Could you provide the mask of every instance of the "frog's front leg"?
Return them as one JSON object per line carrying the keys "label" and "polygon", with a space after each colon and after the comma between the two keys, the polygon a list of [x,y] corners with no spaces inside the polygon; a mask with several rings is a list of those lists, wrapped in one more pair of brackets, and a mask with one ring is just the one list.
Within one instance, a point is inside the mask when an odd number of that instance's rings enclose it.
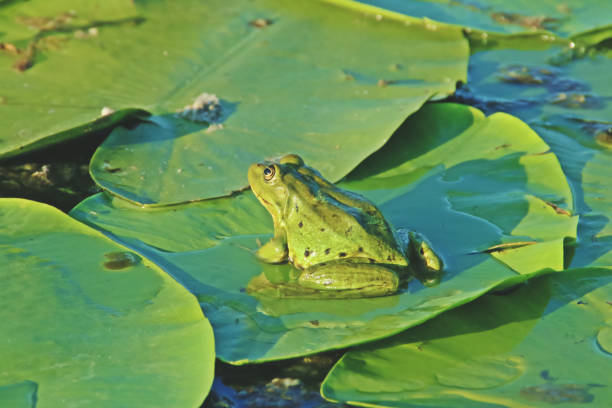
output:
{"label": "frog's front leg", "polygon": [[384,296],[397,292],[399,282],[398,274],[392,269],[381,264],[365,263],[349,259],[317,264],[303,271],[298,279],[299,285],[306,288],[315,289],[325,293],[326,297],[345,298],[354,298]]}
{"label": "frog's front leg", "polygon": [[286,261],[288,257],[288,251],[287,242],[285,237],[281,235],[275,235],[272,239],[262,246],[256,251],[257,258],[265,262],[270,263],[281,263]]}

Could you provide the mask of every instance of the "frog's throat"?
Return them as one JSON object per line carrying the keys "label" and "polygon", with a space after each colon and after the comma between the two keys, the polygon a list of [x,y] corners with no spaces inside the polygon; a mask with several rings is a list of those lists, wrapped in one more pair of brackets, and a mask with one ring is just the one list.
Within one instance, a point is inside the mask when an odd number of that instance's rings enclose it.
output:
{"label": "frog's throat", "polygon": [[255,196],[256,196],[257,199],[266,204],[270,206],[272,206],[272,204],[266,200],[260,195],[256,193],[253,191]]}

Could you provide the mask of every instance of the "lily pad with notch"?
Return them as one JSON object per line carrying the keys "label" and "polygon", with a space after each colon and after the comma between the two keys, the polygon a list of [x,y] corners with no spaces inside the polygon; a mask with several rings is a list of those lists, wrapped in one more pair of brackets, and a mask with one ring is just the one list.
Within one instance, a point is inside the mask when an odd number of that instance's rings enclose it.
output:
{"label": "lily pad with notch", "polygon": [[211,327],[194,297],[153,263],[50,206],[28,200],[2,198],[0,202],[0,318],[0,330],[3,340],[0,344],[0,407],[65,407],[68,400],[74,406],[89,406],[93,398],[97,407],[132,406],[199,407],[212,386],[214,365],[214,340]]}
{"label": "lily pad with notch", "polygon": [[610,330],[612,311],[609,300],[612,296],[612,275],[610,269],[598,268],[569,269],[562,273],[539,277],[506,294],[488,294],[469,304],[444,314],[429,322],[388,339],[348,351],[330,372],[320,388],[326,399],[347,402],[355,406],[380,407],[449,406],[458,407],[510,406],[517,407],[544,407],[564,403],[591,403],[597,406],[608,406],[612,401],[612,391],[609,386],[609,373],[612,368],[612,360],[605,347],[598,343],[602,333]]}
{"label": "lily pad with notch", "polygon": [[[113,0],[98,8],[87,1],[33,1],[5,4],[0,21],[3,42],[24,51],[17,54],[0,49],[0,121],[6,125],[0,130],[0,159],[70,138],[86,136],[87,126],[104,112],[116,112],[108,118],[123,115],[126,109],[143,109],[155,116],[132,130],[121,127],[114,132],[94,156],[90,170],[96,182],[113,193],[142,204],[163,205],[227,195],[246,187],[246,166],[253,161],[294,151],[301,154],[337,182],[364,158],[381,147],[404,119],[431,98],[438,99],[454,92],[456,82],[466,80],[469,49],[467,41],[457,26],[430,31],[424,21],[348,0],[298,2],[285,0],[239,1],[128,2]],[[377,80],[373,83],[349,79],[346,70]],[[222,107],[222,116],[210,115],[213,106]],[[192,122],[188,130],[179,129],[185,120]],[[29,49],[30,59],[19,62]],[[163,141],[155,137],[158,132],[167,136]],[[196,186],[185,180],[198,180]],[[153,145],[156,156],[149,156]],[[337,160],[340,147],[344,154]]]}
{"label": "lily pad with notch", "polygon": [[[564,238],[575,238],[577,217],[573,216],[573,203],[568,184],[556,158],[535,132],[518,119],[504,113],[486,117],[476,109],[454,104],[428,104],[404,123],[387,145],[352,172],[339,186],[363,194],[376,203],[389,222],[396,228],[414,229],[424,234],[443,257],[447,268],[439,285],[427,288],[415,280],[396,295],[365,299],[280,299],[268,296],[252,296],[245,292],[248,284],[258,274],[290,273],[291,265],[270,265],[259,262],[254,255],[259,243],[266,241],[272,232],[272,219],[249,191],[229,197],[165,208],[143,208],[106,194],[99,194],[84,201],[71,212],[72,216],[98,229],[161,267],[196,295],[213,326],[218,340],[217,354],[220,359],[236,364],[284,359],[359,344],[386,337],[426,321],[447,310],[468,302],[493,289],[515,284],[537,275],[562,270],[564,266]],[[505,243],[509,248],[493,251],[489,248]],[[531,245],[509,245],[526,241],[535,242]]]}

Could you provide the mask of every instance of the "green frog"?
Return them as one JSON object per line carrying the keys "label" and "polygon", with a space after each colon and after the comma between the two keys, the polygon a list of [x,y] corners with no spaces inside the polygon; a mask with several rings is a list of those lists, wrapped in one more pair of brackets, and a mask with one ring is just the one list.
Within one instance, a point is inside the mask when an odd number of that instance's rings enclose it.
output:
{"label": "green frog", "polygon": [[299,296],[301,291],[307,294],[317,293],[329,298],[353,298],[383,296],[396,293],[401,283],[410,277],[409,269],[425,271],[427,276],[438,276],[442,268],[442,262],[422,236],[413,232],[402,232],[407,245],[400,245],[396,236],[378,208],[367,199],[355,193],[339,188],[322,177],[318,171],[305,165],[301,157],[291,153],[274,162],[253,163],[248,171],[249,184],[256,197],[272,216],[274,225],[274,236],[256,251],[256,256],[262,261],[275,264],[288,261],[300,270],[299,275],[280,287],[291,288],[277,292],[278,296]]}

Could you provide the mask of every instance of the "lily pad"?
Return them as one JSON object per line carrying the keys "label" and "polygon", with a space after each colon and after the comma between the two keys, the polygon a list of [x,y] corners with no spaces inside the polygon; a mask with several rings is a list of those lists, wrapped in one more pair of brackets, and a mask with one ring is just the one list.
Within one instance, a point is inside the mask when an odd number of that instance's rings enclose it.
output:
{"label": "lily pad", "polygon": [[[330,372],[322,385],[322,394],[329,400],[348,402],[352,405],[374,407],[489,407],[493,406],[546,407],[561,403],[591,403],[595,406],[609,406],[612,402],[612,391],[609,386],[609,373],[612,368],[612,358],[595,343],[605,337],[612,321],[612,276],[610,268],[569,269],[562,274],[544,276],[528,282],[509,294],[490,294],[397,336],[348,351]],[[417,383],[421,386],[417,388],[402,385]]]}
{"label": "lily pad", "polygon": [[0,199],[0,281],[0,331],[2,335],[0,346],[0,407],[65,407],[68,400],[73,406],[132,407],[199,407],[212,385],[214,365],[214,342],[212,330],[194,297],[154,264],[50,206],[21,199]]}
{"label": "lily pad", "polygon": [[[192,102],[202,91],[214,93],[219,100],[212,103],[222,116],[211,125],[199,123],[192,107],[185,114],[156,116],[134,129],[121,128],[114,131],[92,158],[91,174],[100,186],[131,201],[147,205],[170,204],[226,195],[246,187],[246,168],[252,162],[293,152],[300,154],[334,181],[344,176],[366,157],[381,147],[403,120],[430,98],[452,93],[456,80],[464,77],[468,53],[467,44],[459,31],[453,28],[431,31],[422,21],[392,14],[352,2],[291,2],[267,1],[252,11],[247,10],[231,17],[231,21],[238,20],[248,29],[230,53],[221,54],[218,61],[197,77],[197,82],[172,97],[183,96],[181,107]],[[257,27],[256,16],[267,18],[265,27]],[[206,104],[202,111],[209,112],[212,104]]]}
{"label": "lily pad", "polygon": [[[415,281],[397,295],[370,299],[337,300],[257,298],[245,293],[248,282],[261,273],[287,272],[292,266],[262,264],[253,253],[272,233],[272,220],[249,191],[230,197],[169,207],[143,208],[106,194],[95,195],[73,208],[72,216],[100,230],[158,264],[197,296],[219,339],[217,355],[220,359],[238,364],[287,358],[353,345],[388,336],[432,318],[444,311],[470,301],[495,287],[514,284],[536,275],[563,268],[563,237],[575,237],[576,217],[570,214],[573,210],[571,194],[558,162],[541,139],[522,122],[508,115],[500,114],[486,118],[479,110],[456,104],[429,104],[408,119],[387,145],[358,168],[339,186],[361,192],[374,201],[394,227],[414,228],[429,237],[435,249],[443,255],[447,270],[439,286],[427,288]],[[490,249],[504,243],[508,248]],[[555,211],[553,204],[567,212]],[[533,245],[521,248],[526,240]]]}
{"label": "lily pad", "polygon": [[[25,150],[42,139],[98,118],[104,106],[119,111],[137,107],[157,115],[134,129],[119,128],[94,156],[90,171],[100,186],[143,204],[168,204],[226,195],[245,187],[247,163],[288,152],[298,152],[334,180],[339,180],[367,156],[379,148],[408,115],[418,109],[425,101],[452,93],[458,80],[465,81],[469,47],[461,31],[454,26],[432,31],[420,20],[346,0],[299,2],[285,0],[235,1],[132,2],[114,1],[98,13],[88,2],[48,1],[11,2],[3,8],[3,21],[11,21],[0,35],[0,41],[24,51],[17,55],[0,50],[0,122],[8,124],[0,131],[0,157],[16,154],[21,147]],[[22,73],[12,67],[31,43],[37,52]]]}
{"label": "lily pad", "polygon": [[578,118],[570,119],[556,116],[535,125],[539,132],[549,143],[558,156],[571,184],[580,218],[578,226],[578,241],[571,260],[570,267],[601,266],[612,266],[612,191],[610,191],[610,170],[612,166],[612,152],[597,142],[598,135],[604,135],[612,129],[612,122],[585,121]]}
{"label": "lily pad", "polygon": [[452,24],[482,30],[500,33],[512,33],[548,30],[562,36],[569,36],[598,27],[609,26],[612,9],[610,2],[603,0],[588,1],[580,0],[572,0],[560,2],[553,0],[544,0],[534,1],[524,0],[509,2],[501,0],[485,0],[474,2],[447,0],[421,0],[417,1],[395,0],[360,0],[360,1],[415,17],[425,17],[444,23]]}
{"label": "lily pad", "polygon": [[459,89],[455,99],[477,106],[487,112],[502,111],[518,116],[531,125],[546,142],[558,158],[571,186],[575,203],[575,213],[579,215],[578,240],[571,262],[571,267],[600,266],[612,266],[612,224],[609,219],[612,212],[612,198],[609,187],[609,169],[612,165],[612,91],[608,73],[612,68],[612,53],[606,48],[590,48],[577,42],[568,46],[553,46],[535,37],[526,48],[524,39],[510,37],[501,43],[482,44],[480,49],[471,57],[469,84]]}

